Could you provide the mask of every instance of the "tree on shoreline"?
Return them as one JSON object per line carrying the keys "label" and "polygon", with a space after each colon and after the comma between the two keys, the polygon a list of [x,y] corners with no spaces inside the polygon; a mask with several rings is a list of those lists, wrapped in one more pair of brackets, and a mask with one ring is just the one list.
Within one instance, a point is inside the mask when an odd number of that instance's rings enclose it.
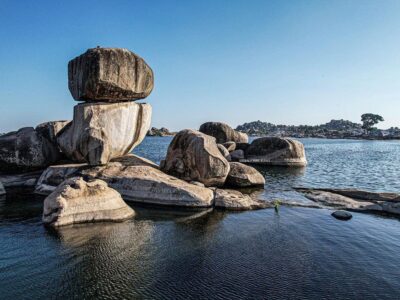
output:
{"label": "tree on shoreline", "polygon": [[373,128],[373,126],[380,122],[380,121],[384,121],[383,117],[377,114],[368,113],[364,113],[366,114],[361,115],[361,120],[363,124],[362,127],[365,131],[366,130],[368,134]]}

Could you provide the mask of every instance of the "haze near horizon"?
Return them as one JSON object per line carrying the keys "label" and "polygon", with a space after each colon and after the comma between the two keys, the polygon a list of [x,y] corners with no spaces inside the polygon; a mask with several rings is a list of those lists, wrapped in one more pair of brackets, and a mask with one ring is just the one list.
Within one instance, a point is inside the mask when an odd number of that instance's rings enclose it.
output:
{"label": "haze near horizon", "polygon": [[155,88],[150,96],[144,100],[153,106],[152,126],[174,129],[197,128],[205,121],[223,121],[235,127],[241,123],[259,120],[277,124],[300,125],[313,125],[325,123],[332,119],[344,119],[359,123],[361,114],[369,112],[382,115],[386,121],[379,124],[380,128],[399,126],[400,43],[397,38],[400,34],[400,1],[206,1],[196,2],[174,1],[71,1],[65,2],[43,1],[14,1],[2,0],[0,8],[1,29],[0,36],[4,46],[0,48],[1,82],[0,96],[3,114],[0,120],[0,132],[5,132],[51,120],[72,119],[72,107],[79,102],[74,101],[68,89],[67,66],[69,60],[96,46],[127,48],[143,57],[155,72]]}

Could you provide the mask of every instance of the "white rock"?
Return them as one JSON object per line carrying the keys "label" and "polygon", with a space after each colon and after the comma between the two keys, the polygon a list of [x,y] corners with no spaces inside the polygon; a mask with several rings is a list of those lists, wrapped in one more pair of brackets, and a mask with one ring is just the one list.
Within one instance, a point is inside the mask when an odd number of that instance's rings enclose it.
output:
{"label": "white rock", "polygon": [[122,221],[133,217],[135,213],[122,199],[119,193],[111,188],[109,188],[105,182],[100,180],[95,180],[87,182],[79,177],[68,179],[58,186],[55,191],[50,194],[44,201],[43,218],[43,222],[47,225],[55,227],[72,224],[105,221]]}

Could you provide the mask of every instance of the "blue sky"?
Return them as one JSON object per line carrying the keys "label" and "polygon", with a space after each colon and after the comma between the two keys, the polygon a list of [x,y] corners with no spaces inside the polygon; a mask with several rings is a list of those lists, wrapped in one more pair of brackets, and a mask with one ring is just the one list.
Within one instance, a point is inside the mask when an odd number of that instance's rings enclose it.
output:
{"label": "blue sky", "polygon": [[153,126],[165,126],[171,129],[196,128],[205,121],[223,121],[235,126],[244,122],[259,120],[283,124],[318,124],[340,118],[359,121],[362,113],[369,112],[382,114],[386,121],[377,127],[400,126],[400,0],[318,1],[234,1],[150,1],[16,1],[0,0],[0,96],[1,106],[0,133],[50,120],[71,119],[75,102],[69,92],[67,81],[67,64],[69,60],[95,46],[128,48],[143,57],[155,72],[155,90],[145,101],[153,105]]}

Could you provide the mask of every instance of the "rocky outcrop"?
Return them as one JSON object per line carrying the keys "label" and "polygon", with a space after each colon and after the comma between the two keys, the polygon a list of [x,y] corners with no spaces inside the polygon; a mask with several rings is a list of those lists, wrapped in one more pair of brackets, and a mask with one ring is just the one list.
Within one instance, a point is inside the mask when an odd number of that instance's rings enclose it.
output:
{"label": "rocky outcrop", "polygon": [[68,63],[68,81],[69,89],[74,99],[78,101],[91,101],[114,102],[146,98],[151,93],[154,83],[153,72],[143,59],[134,53],[126,49],[114,48],[99,48],[89,49],[83,54],[75,58]]}
{"label": "rocky outcrop", "polygon": [[30,188],[28,189],[34,188],[37,182],[43,171],[43,169],[33,171],[25,172],[10,173],[6,173],[0,174],[0,180],[5,188]]}
{"label": "rocky outcrop", "polygon": [[35,131],[45,138],[49,141],[56,145],[57,145],[57,137],[60,132],[64,129],[64,127],[68,125],[71,121],[67,121],[64,120],[60,121],[51,121],[42,123],[36,126]]}
{"label": "rocky outcrop", "polygon": [[[338,194],[335,189],[316,189],[296,188],[298,191],[303,193],[305,197],[319,204],[337,209],[343,209],[363,212],[380,213],[386,213],[396,215],[400,215],[400,199],[398,194],[392,193],[375,193],[363,191],[359,191],[356,194],[356,190],[347,190],[348,191],[353,191],[350,193],[359,197],[358,198],[354,198],[342,195],[341,192],[346,190],[342,189],[338,189]],[[359,196],[365,194],[367,196],[363,199]]]}
{"label": "rocky outcrop", "polygon": [[152,110],[150,104],[140,104],[133,102],[121,102],[119,103],[87,103],[79,104],[74,107],[74,116],[73,120],[58,137],[58,143],[63,153],[69,158],[74,161],[80,162],[84,161],[92,165],[100,165],[105,164],[113,158],[122,156],[133,150],[144,138],[150,126]]}
{"label": "rocky outcrop", "polygon": [[171,136],[176,134],[174,132],[170,132],[167,128],[163,127],[159,129],[155,127],[153,127],[147,132],[147,136],[157,136],[161,137],[166,136]]}
{"label": "rocky outcrop", "polygon": [[196,208],[211,207],[213,203],[213,191],[207,188],[192,184],[186,182],[161,172],[155,164],[150,161],[134,155],[128,155],[124,157],[116,159],[104,166],[91,167],[86,164],[76,164],[52,166],[46,169],[39,180],[35,192],[41,194],[47,194],[52,191],[64,180],[69,177],[81,176],[87,179],[93,179],[97,178],[106,181],[108,185],[116,190],[122,195],[125,200],[130,201],[147,204],[169,206],[191,207]]}
{"label": "rocky outcrop", "polygon": [[218,148],[215,138],[194,130],[182,130],[177,134],[169,145],[166,157],[161,166],[162,171],[174,176],[187,181],[198,181],[208,186],[219,186],[223,185],[230,169],[228,161],[223,157]]}
{"label": "rocky outcrop", "polygon": [[236,148],[236,143],[231,141],[232,142],[228,142],[221,144],[230,152],[234,151]]}
{"label": "rocky outcrop", "polygon": [[246,150],[244,159],[240,160],[240,162],[247,163],[283,166],[305,166],[307,163],[303,144],[298,141],[289,138],[269,137],[262,137],[254,140]]}
{"label": "rocky outcrop", "polygon": [[238,188],[253,187],[259,186],[260,187],[264,187],[265,179],[263,175],[254,168],[241,163],[235,162],[230,162],[230,171],[227,178],[226,183],[227,186]]}
{"label": "rocky outcrop", "polygon": [[11,132],[0,136],[0,172],[16,172],[33,170],[43,168],[59,160],[60,154],[58,147],[54,143],[43,136],[32,127],[25,127],[27,128],[22,128],[15,132]]}
{"label": "rocky outcrop", "polygon": [[248,143],[248,138],[247,134],[236,131],[228,125],[224,123],[218,122],[206,122],[200,126],[199,131],[205,134],[215,137],[217,142],[222,144],[227,142]]}
{"label": "rocky outcrop", "polygon": [[71,224],[104,221],[122,221],[133,217],[135,213],[122,199],[119,193],[111,188],[109,188],[105,182],[100,180],[95,180],[87,182],[82,178],[78,177],[68,179],[62,183],[44,200],[43,217],[43,222],[47,225],[54,227],[62,226]]}
{"label": "rocky outcrop", "polygon": [[239,210],[237,211],[245,210],[260,209],[268,207],[268,205],[265,201],[259,200],[254,199],[248,195],[243,194],[239,191],[226,189],[215,189],[215,201],[214,206],[217,208],[229,210]]}

